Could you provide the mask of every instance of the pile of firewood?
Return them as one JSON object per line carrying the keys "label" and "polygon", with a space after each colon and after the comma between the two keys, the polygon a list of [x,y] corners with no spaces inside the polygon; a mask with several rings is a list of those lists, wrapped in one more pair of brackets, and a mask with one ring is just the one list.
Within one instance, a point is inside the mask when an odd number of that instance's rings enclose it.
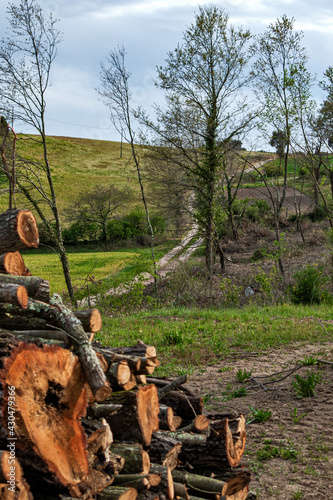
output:
{"label": "pile of firewood", "polygon": [[0,475],[0,500],[73,498],[90,499],[196,499],[201,498],[245,500],[249,491],[250,473],[239,466],[244,451],[246,438],[244,415],[203,415],[203,398],[194,394],[185,386],[186,376],[170,381],[150,377],[159,363],[155,348],[139,341],[136,346],[119,348],[103,347],[93,340],[93,335],[101,329],[101,316],[98,310],[72,311],[64,305],[57,294],[50,297],[49,283],[41,278],[33,277],[27,269],[18,250],[38,247],[38,231],[35,218],[28,210],[11,209],[0,215],[0,373],[1,380]]}

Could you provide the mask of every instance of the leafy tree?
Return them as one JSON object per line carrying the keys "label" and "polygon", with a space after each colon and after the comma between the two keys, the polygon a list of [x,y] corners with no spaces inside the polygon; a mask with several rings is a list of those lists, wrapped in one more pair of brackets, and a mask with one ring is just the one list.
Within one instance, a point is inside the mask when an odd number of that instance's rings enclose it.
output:
{"label": "leafy tree", "polygon": [[216,226],[217,204],[220,174],[223,167],[223,158],[243,133],[248,129],[253,117],[240,93],[248,78],[244,74],[249,58],[248,44],[251,37],[249,32],[234,28],[229,22],[228,14],[214,6],[199,7],[199,12],[195,17],[195,22],[183,33],[183,42],[168,54],[165,65],[158,68],[157,86],[165,91],[166,108],[155,106],[156,121],[151,120],[142,112],[140,116],[141,120],[149,129],[146,139],[147,147],[154,150],[155,155],[176,166],[177,170],[181,169],[187,178],[188,184],[195,193],[194,207],[194,215],[200,225],[206,239],[206,260],[208,271],[212,272]]}
{"label": "leafy tree", "polygon": [[127,188],[121,189],[113,185],[109,186],[97,186],[91,189],[81,193],[72,205],[67,210],[68,219],[81,225],[84,224],[94,224],[98,226],[100,230],[100,240],[105,243],[107,239],[107,222],[114,217],[114,215],[119,208],[128,202],[132,194],[131,190]]}
{"label": "leafy tree", "polygon": [[[7,37],[0,40],[0,111],[5,114],[10,107],[16,120],[34,128],[38,135],[38,139],[32,138],[41,143],[43,152],[43,161],[38,163],[21,159],[17,182],[20,190],[33,206],[51,235],[60,257],[67,287],[70,298],[74,296],[71,280],[68,260],[63,242],[62,231],[48,154],[45,122],[46,102],[46,93],[50,83],[50,76],[52,64],[57,54],[57,47],[61,40],[61,33],[56,26],[57,22],[51,14],[47,17],[35,0],[21,0],[17,6],[9,2],[7,10],[10,29]],[[47,218],[45,206],[51,209],[54,225]]]}
{"label": "leafy tree", "polygon": [[[287,187],[288,163],[291,151],[292,135],[296,130],[300,118],[300,114],[304,113],[310,97],[311,77],[306,69],[307,56],[305,48],[301,44],[303,33],[294,31],[294,19],[289,19],[284,15],[273,24],[269,25],[267,31],[256,38],[256,59],[253,66],[253,73],[255,85],[255,93],[262,104],[263,110],[261,114],[262,124],[269,127],[273,126],[278,131],[283,131],[284,152],[281,151],[281,160],[283,168],[283,178],[281,186],[269,183],[264,179],[273,206],[276,236],[276,242],[280,243],[280,228],[279,221]],[[284,273],[282,260],[279,258],[279,267],[282,274]]]}
{"label": "leafy tree", "polygon": [[273,147],[275,147],[278,157],[279,157],[281,161],[284,157],[286,146],[286,140],[285,133],[281,130],[277,130],[272,133],[272,135],[269,144]]}

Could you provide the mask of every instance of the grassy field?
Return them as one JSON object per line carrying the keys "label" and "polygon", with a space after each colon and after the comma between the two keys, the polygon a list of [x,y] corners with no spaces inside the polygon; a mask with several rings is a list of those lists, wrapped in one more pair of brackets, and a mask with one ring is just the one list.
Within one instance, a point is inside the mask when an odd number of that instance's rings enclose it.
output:
{"label": "grassy field", "polygon": [[264,307],[252,306],[242,309],[154,309],[133,314],[111,317],[105,315],[102,331],[96,336],[104,345],[121,346],[132,345],[141,340],[156,347],[161,364],[156,372],[160,375],[190,373],[196,367],[217,362],[221,356],[244,352],[260,352],[298,342],[310,343],[331,341],[333,330],[333,315],[332,308],[326,305],[310,306],[287,305]]}
{"label": "grassy field", "polygon": [[[122,158],[120,158],[120,143],[107,141],[65,137],[47,137],[49,157],[59,210],[61,214],[64,209],[75,197],[80,192],[97,185],[113,184],[119,187],[130,186],[134,193],[133,199],[131,203],[133,207],[141,202],[136,170],[131,160],[130,146],[123,143]],[[20,156],[35,161],[42,161],[43,157],[42,145],[36,142],[36,136],[19,136],[17,144],[17,151]],[[0,201],[2,211],[6,209],[8,203],[7,196],[1,196]],[[18,206],[25,206],[26,202],[17,196]]]}
{"label": "grassy field", "polygon": [[[86,250],[83,248],[74,248],[68,250],[68,256],[70,264],[71,274],[74,287],[80,287],[93,281],[104,280],[108,279],[110,286],[112,286],[112,279],[118,279],[129,280],[141,272],[151,270],[152,264],[150,248],[135,247],[137,248],[127,248],[109,251]],[[30,269],[32,275],[42,277],[50,282],[51,293],[62,293],[66,288],[59,257],[54,252],[38,249],[22,252],[26,266]],[[155,250],[157,259],[169,251],[174,246],[175,241],[171,240],[166,243],[157,246]]]}

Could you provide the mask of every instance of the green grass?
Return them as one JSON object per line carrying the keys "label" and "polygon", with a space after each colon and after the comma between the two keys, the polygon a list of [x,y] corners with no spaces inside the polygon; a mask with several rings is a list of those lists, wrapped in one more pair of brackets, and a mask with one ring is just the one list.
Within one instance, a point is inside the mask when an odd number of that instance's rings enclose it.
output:
{"label": "green grass", "polygon": [[252,306],[242,309],[224,309],[157,309],[119,316],[105,316],[102,330],[96,337],[105,345],[117,346],[132,345],[140,339],[146,343],[155,345],[162,363],[157,372],[161,374],[169,373],[174,375],[189,372],[203,363],[213,363],[221,360],[221,356],[244,352],[260,352],[273,348],[290,345],[295,342],[310,343],[332,341],[333,325],[329,323],[325,324],[325,329],[315,320],[304,321],[304,318],[319,318],[323,321],[332,319],[333,315],[332,308],[324,305],[308,306],[281,305],[281,306],[264,307]]}
{"label": "green grass", "polygon": [[[100,280],[108,280],[110,286],[112,286],[112,279],[116,278],[125,281],[131,279],[141,272],[150,270],[152,265],[151,254],[150,248],[135,247],[137,248],[127,248],[111,251],[86,250],[77,248],[68,250],[68,257],[70,265],[71,275],[74,287],[80,287],[88,282]],[[50,285],[51,293],[61,293],[66,290],[65,282],[59,257],[53,252],[46,250],[38,249],[23,252],[24,262],[34,276],[39,276],[49,281]],[[175,241],[170,241],[161,245],[157,246],[155,250],[157,259],[169,251],[175,245]]]}
{"label": "green grass", "polygon": [[[130,209],[141,202],[140,191],[137,179],[137,173],[131,158],[130,146],[124,143],[122,158],[120,158],[120,143],[116,142],[76,138],[64,137],[48,137],[47,140],[49,157],[54,185],[57,197],[58,208],[61,214],[66,207],[80,192],[97,185],[104,184],[113,184],[120,188],[125,186],[133,188],[134,194]],[[43,154],[41,145],[36,140],[37,136],[28,136],[18,135],[17,153],[24,158],[43,163]],[[0,198],[0,209],[5,210],[8,206],[8,196],[3,194]],[[17,195],[17,206],[24,206],[25,202]]]}

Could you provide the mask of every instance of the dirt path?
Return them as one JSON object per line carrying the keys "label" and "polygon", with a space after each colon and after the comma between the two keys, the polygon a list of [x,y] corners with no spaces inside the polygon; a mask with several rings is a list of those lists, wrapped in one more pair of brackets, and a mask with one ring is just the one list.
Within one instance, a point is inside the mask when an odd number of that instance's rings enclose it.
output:
{"label": "dirt path", "polygon": [[[245,353],[232,357],[225,357],[212,366],[203,367],[189,377],[188,386],[201,395],[205,395],[205,413],[243,413],[248,421],[252,420],[253,416],[250,406],[256,410],[267,410],[271,412],[270,418],[263,422],[253,422],[247,425],[247,437],[246,450],[240,465],[248,467],[252,473],[251,491],[257,492],[259,500],[274,498],[282,500],[305,499],[333,499],[333,437],[330,428],[331,417],[333,410],[333,378],[332,365],[322,364],[311,366],[303,366],[298,362],[311,357],[333,362],[333,342],[312,345],[296,344],[291,347],[272,350],[263,354]],[[318,373],[322,377],[315,389],[317,396],[298,398],[293,383],[296,373],[304,379],[308,378],[308,371]],[[266,385],[258,385],[252,380],[238,382],[236,375],[238,370],[250,372],[252,377],[261,382],[271,382]],[[244,387],[246,388],[246,397],[232,397],[233,393]],[[278,382],[277,380],[288,374],[293,367],[299,367],[298,371]],[[282,369],[287,371],[277,375]],[[269,376],[263,380],[263,375]]]}
{"label": "dirt path", "polygon": [[[197,224],[193,224],[191,229],[181,241],[181,242],[161,258],[156,265],[159,277],[163,277],[174,270],[179,264],[186,261],[192,254],[203,242],[203,238],[199,238],[190,245],[191,240],[197,236],[198,230]],[[146,273],[142,273],[133,279],[132,283],[141,282],[144,286],[148,286],[154,282],[154,276],[147,272]],[[78,302],[78,307],[95,307],[100,297],[101,299],[101,294],[95,296],[91,296],[89,299],[85,298]],[[111,289],[104,293],[103,292],[103,297],[110,295],[120,295],[127,292],[128,288],[124,286],[119,286],[119,287]]]}

